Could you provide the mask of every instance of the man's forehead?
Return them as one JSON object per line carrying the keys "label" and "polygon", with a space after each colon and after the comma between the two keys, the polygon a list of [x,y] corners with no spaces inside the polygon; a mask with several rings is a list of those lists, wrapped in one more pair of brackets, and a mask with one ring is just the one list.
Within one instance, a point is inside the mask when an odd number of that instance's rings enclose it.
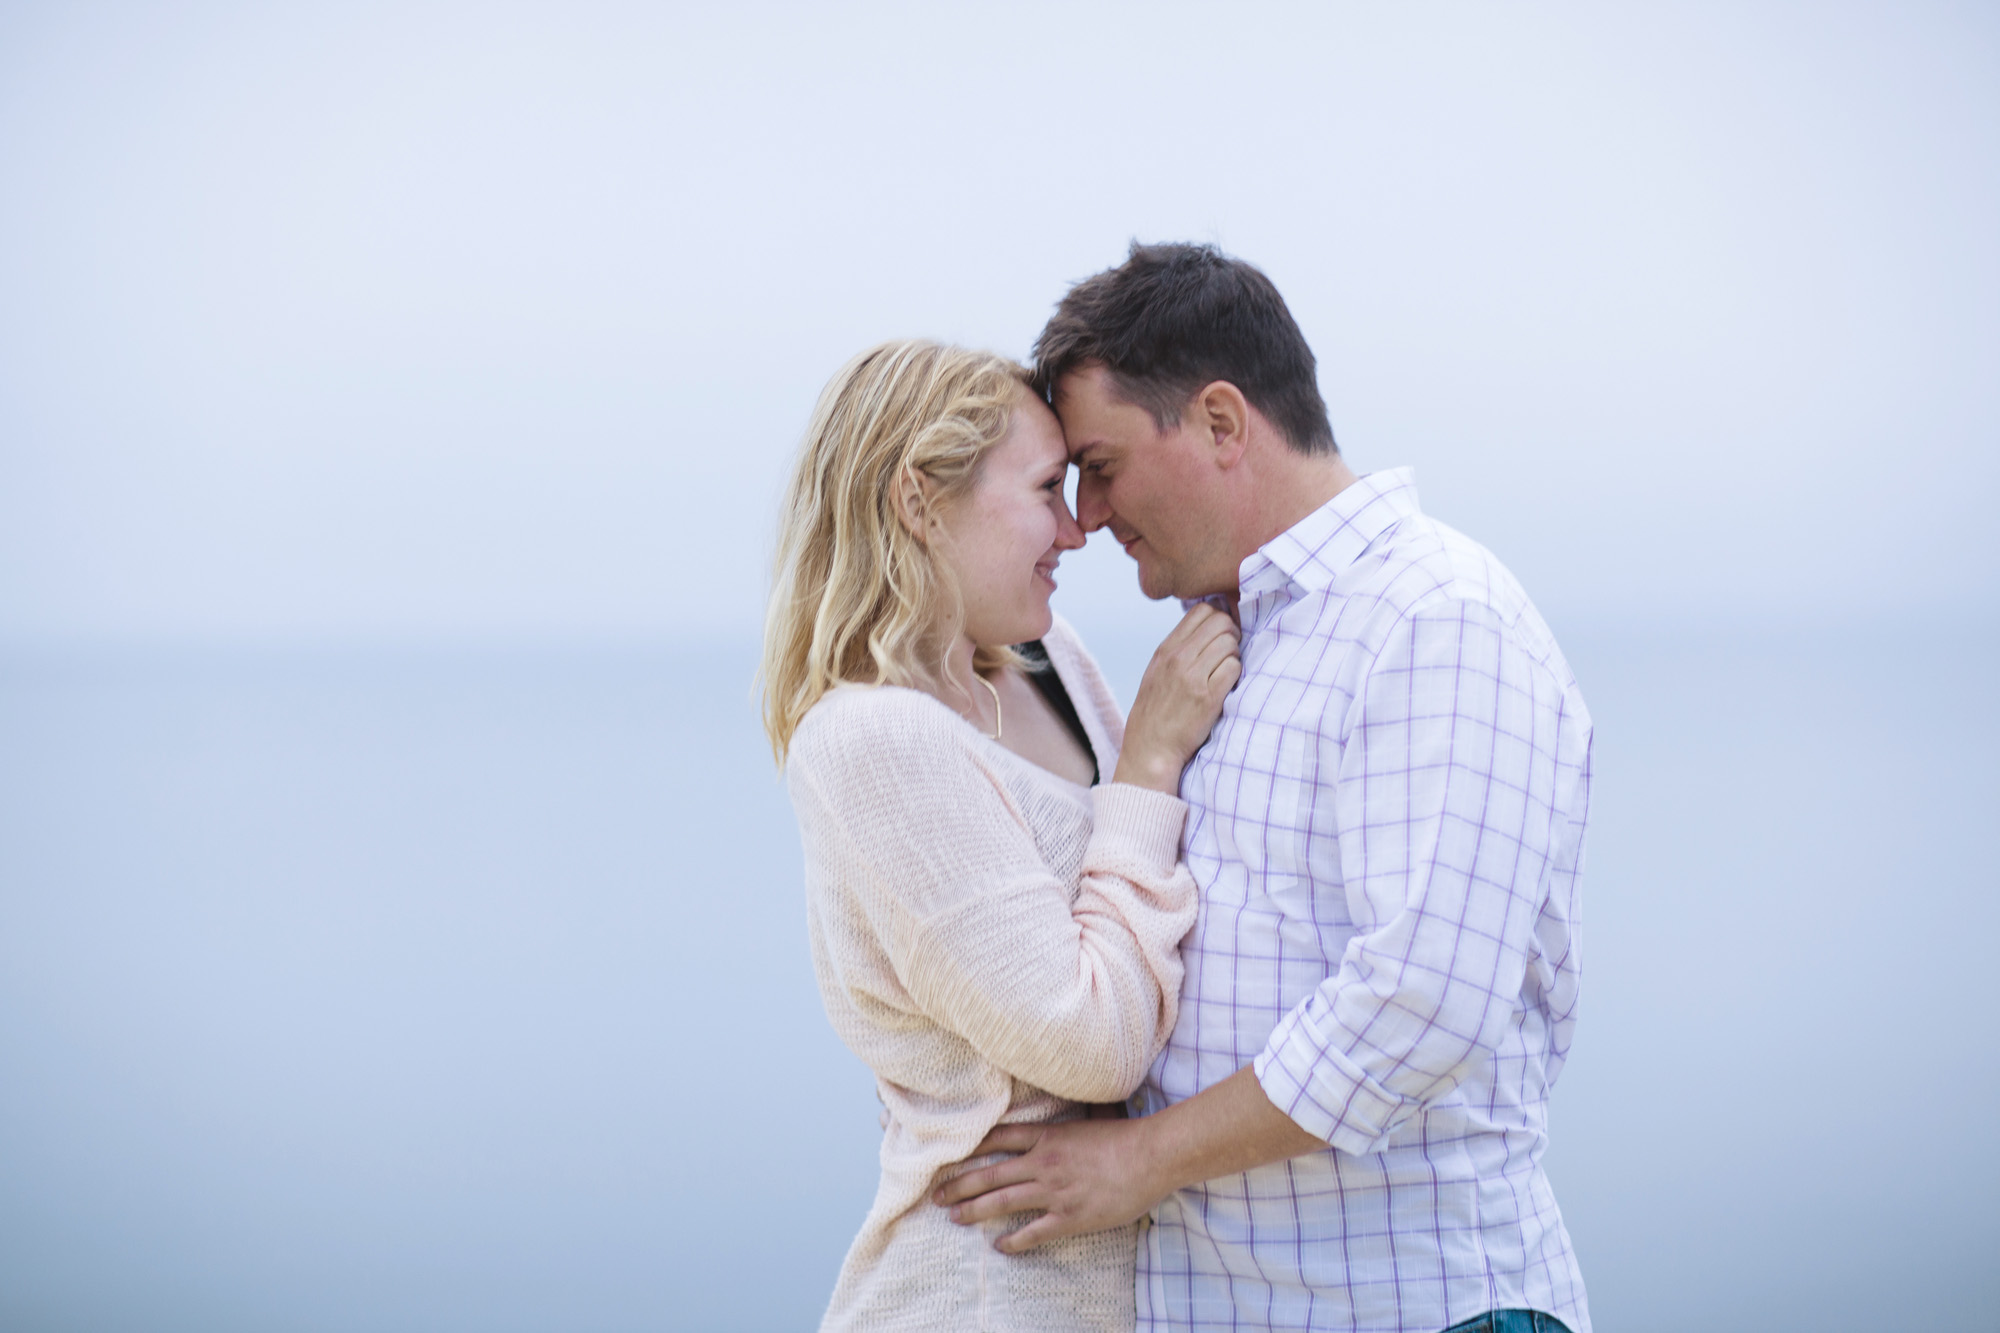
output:
{"label": "man's forehead", "polygon": [[1068,458],[1071,463],[1081,463],[1092,452],[1102,447],[1103,441],[1094,436],[1084,434],[1074,424],[1063,422],[1063,437]]}
{"label": "man's forehead", "polygon": [[1115,391],[1104,367],[1092,364],[1071,370],[1056,382],[1050,396],[1062,429],[1062,441],[1070,453],[1070,462],[1080,462],[1092,454],[1115,451],[1130,443],[1133,424],[1119,408],[1131,408],[1144,412]]}
{"label": "man's forehead", "polygon": [[1088,361],[1064,371],[1051,385],[1050,400],[1059,412],[1065,403],[1075,406],[1085,406],[1108,391],[1110,387],[1109,368],[1099,361]]}
{"label": "man's forehead", "polygon": [[1052,387],[1051,402],[1063,430],[1065,442],[1071,461],[1075,462],[1107,443],[1100,435],[1103,423],[1097,410],[1102,407],[1104,368],[1095,362],[1064,373]]}

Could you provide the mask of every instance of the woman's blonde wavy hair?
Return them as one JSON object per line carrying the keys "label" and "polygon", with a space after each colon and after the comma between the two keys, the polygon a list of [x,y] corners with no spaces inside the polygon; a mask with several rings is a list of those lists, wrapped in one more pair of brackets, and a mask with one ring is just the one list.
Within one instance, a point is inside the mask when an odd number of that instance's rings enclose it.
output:
{"label": "woman's blonde wavy hair", "polygon": [[[899,515],[906,493],[930,507],[946,506],[970,490],[984,455],[1004,438],[1030,383],[1027,368],[998,355],[921,340],[900,340],[864,351],[840,370],[822,392],[803,442],[782,511],[761,668],[765,727],[780,765],[801,718],[827,692],[844,682],[915,687],[941,679],[945,655],[963,623],[963,607],[948,568],[937,562]],[[981,647],[974,661],[979,670],[1018,660],[1011,649]]]}

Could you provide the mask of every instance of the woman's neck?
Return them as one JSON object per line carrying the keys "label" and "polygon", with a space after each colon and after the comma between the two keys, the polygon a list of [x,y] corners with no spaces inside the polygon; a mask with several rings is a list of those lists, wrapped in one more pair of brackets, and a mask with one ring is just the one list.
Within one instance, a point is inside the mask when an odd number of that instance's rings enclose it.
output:
{"label": "woman's neck", "polygon": [[942,678],[933,694],[985,734],[992,735],[1000,729],[997,702],[974,669],[976,646],[962,631],[954,640],[944,659]]}

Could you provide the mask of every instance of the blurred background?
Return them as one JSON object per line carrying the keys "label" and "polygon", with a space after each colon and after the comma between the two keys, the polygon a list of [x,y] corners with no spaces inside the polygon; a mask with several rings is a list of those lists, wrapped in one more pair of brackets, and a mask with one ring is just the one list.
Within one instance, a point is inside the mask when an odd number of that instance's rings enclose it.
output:
{"label": "blurred background", "polygon": [[[2000,797],[2000,246],[2000,14],[1985,4],[1490,5],[110,5],[0,4],[0,1327],[9,1330],[769,1330],[811,1327],[875,1185],[872,1079],[829,1033],[809,974],[796,829],[756,721],[752,681],[777,492],[818,388],[853,351],[888,336],[935,335],[1022,356],[1067,284],[1120,261],[1131,238],[1213,240],[1272,275],[1317,351],[1337,439],[1358,470],[1414,465],[1428,511],[1485,542],[1521,576],[1562,639],[1598,723],[1582,1024],[1554,1104],[1550,1167],[1602,1329],[1991,1329],[1999,1297],[1999,878],[1988,846]],[[1127,698],[1171,610],[1142,600],[1122,554],[1102,536],[1065,561],[1059,598]]]}

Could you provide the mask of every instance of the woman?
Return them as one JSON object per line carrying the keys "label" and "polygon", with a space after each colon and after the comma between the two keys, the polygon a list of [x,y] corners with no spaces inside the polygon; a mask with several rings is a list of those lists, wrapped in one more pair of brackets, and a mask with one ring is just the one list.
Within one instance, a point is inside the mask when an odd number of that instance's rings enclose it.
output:
{"label": "woman", "polygon": [[1063,1120],[1130,1095],[1174,1024],[1181,973],[1176,945],[1195,919],[1194,885],[1176,861],[1185,808],[1175,795],[1181,768],[1206,736],[1238,671],[1235,627],[1209,607],[1192,611],[1156,653],[1125,724],[1089,654],[1048,609],[1059,555],[1085,543],[1062,495],[1068,459],[1058,424],[1012,361],[916,340],[878,346],[844,367],[821,396],[787,498],[764,654],[767,729],[786,772],[805,846],[811,943],[822,996],[837,1033],[875,1071],[886,1112],[879,1194],[846,1259],[823,1326],[832,1329],[1130,1329],[1134,1230],[1071,1238],[1011,1257],[991,1245],[1008,1227],[960,1228],[924,1197],[997,1123]]}

